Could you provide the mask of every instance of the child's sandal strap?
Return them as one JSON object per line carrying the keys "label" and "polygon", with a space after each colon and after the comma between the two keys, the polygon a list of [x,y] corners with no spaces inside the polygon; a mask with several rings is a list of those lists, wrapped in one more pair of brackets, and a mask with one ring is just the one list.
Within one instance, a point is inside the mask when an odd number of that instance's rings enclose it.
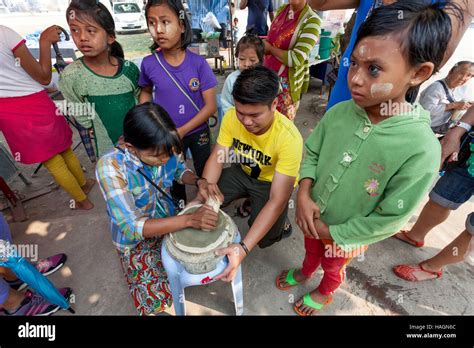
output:
{"label": "child's sandal strap", "polygon": [[305,305],[312,308],[318,310],[322,310],[320,309],[324,308],[325,304],[322,304],[314,301],[311,297],[309,293],[308,293],[304,295],[303,300],[303,305]]}
{"label": "child's sandal strap", "polygon": [[290,269],[288,272],[286,277],[285,280],[286,283],[291,286],[299,285],[300,283],[294,277],[294,273],[295,269]]}

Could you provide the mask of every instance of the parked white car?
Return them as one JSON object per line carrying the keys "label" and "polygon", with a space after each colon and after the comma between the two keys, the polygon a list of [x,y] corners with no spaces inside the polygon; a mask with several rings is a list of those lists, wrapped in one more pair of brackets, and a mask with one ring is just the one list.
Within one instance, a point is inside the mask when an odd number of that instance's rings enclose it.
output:
{"label": "parked white car", "polygon": [[8,14],[10,13],[9,9],[5,6],[4,5],[0,5],[0,14]]}
{"label": "parked white car", "polygon": [[113,15],[115,23],[116,31],[120,33],[120,32],[143,31],[147,31],[147,26],[145,16],[141,10],[138,4],[134,2],[118,2],[113,4]]}

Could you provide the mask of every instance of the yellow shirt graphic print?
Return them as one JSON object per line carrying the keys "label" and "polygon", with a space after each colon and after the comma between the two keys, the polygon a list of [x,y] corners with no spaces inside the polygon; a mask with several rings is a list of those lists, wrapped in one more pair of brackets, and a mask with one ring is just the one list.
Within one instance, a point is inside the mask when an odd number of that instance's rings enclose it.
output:
{"label": "yellow shirt graphic print", "polygon": [[239,163],[246,174],[261,181],[272,182],[275,172],[297,178],[302,158],[303,148],[303,140],[301,135],[295,125],[283,115],[279,112],[275,112],[275,118],[271,127],[265,134],[257,135],[248,132],[237,118],[235,108],[231,108],[225,115],[222,122],[217,142],[219,145],[233,149],[232,154],[228,156],[225,160],[231,163]]}

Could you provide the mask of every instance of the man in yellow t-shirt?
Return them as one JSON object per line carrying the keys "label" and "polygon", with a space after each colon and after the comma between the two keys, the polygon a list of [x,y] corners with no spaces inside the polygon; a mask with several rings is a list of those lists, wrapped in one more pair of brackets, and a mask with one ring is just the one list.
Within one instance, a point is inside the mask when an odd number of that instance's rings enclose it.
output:
{"label": "man in yellow t-shirt", "polygon": [[[224,116],[216,145],[206,164],[202,178],[197,181],[201,200],[205,201],[210,196],[218,197],[224,206],[237,199],[245,197],[250,197],[251,211],[249,221],[250,230],[240,244],[232,244],[227,248],[217,251],[222,255],[228,255],[230,262],[228,268],[216,278],[231,281],[234,277],[238,267],[246,256],[257,244],[262,248],[267,247],[291,234],[291,226],[287,220],[288,203],[297,181],[303,150],[303,139],[295,125],[276,110],[279,87],[279,77],[272,71],[264,67],[255,67],[242,72],[234,84],[233,93],[235,108],[230,109]],[[224,163],[231,166],[224,169]]]}

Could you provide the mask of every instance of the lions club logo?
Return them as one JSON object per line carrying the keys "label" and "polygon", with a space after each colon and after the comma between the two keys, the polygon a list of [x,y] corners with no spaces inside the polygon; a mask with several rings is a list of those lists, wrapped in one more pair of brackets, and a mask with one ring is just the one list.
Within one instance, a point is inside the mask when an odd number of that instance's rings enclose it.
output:
{"label": "lions club logo", "polygon": [[197,78],[192,78],[189,82],[189,87],[190,87],[192,91],[197,91],[199,89],[200,85],[199,79]]}

